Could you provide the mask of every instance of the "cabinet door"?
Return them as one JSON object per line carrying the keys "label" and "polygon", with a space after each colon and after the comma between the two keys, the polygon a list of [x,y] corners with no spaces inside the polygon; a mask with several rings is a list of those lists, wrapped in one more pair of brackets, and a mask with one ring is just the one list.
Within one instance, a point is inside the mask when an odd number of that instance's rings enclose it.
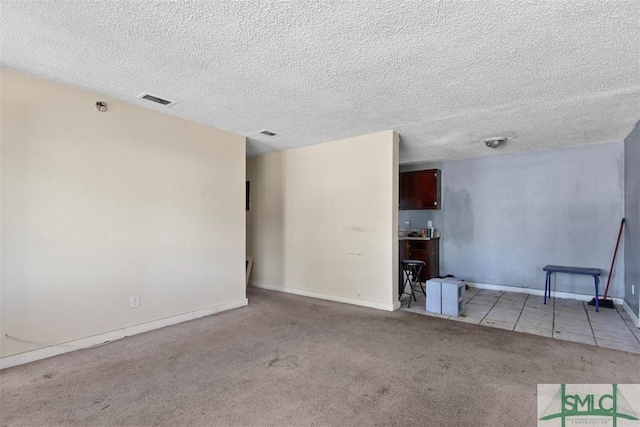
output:
{"label": "cabinet door", "polygon": [[439,243],[438,238],[426,241],[410,241],[409,248],[409,259],[420,260],[425,262],[420,275],[420,280],[423,282],[432,278],[440,276],[439,267]]}
{"label": "cabinet door", "polygon": [[425,264],[422,268],[420,276],[420,280],[423,282],[431,278],[429,264],[430,260],[429,251],[429,241],[410,241],[409,257],[413,260],[419,260],[425,262]]}
{"label": "cabinet door", "polygon": [[439,209],[439,170],[424,170],[416,173],[414,180],[415,180],[416,196],[416,209]]}
{"label": "cabinet door", "polygon": [[405,173],[399,173],[399,210],[416,210],[416,190],[417,192],[416,184],[415,173],[411,172]]}

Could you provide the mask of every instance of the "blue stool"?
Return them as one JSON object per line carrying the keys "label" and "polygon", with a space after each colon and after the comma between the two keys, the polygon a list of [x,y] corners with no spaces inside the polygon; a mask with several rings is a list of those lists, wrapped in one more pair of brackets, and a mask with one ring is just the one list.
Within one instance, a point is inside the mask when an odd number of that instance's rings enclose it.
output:
{"label": "blue stool", "polygon": [[420,260],[402,260],[401,262],[404,273],[403,291],[400,298],[406,293],[406,289],[407,283],[410,287],[411,291],[409,299],[408,307],[410,307],[411,301],[411,297],[413,297],[414,301],[417,301],[414,288],[416,283],[420,285],[421,292],[426,296],[425,290],[420,280],[420,274],[425,262]]}

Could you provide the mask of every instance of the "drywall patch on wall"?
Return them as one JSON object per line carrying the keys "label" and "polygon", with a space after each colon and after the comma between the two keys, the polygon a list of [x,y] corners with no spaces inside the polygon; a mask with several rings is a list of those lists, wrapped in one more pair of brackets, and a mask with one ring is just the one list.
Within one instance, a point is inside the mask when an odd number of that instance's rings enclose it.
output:
{"label": "drywall patch on wall", "polygon": [[474,228],[475,224],[472,203],[471,195],[468,190],[464,189],[456,190],[448,186],[444,190],[445,198],[444,205],[451,207],[447,211],[447,228],[451,235],[446,237],[450,239],[452,244],[458,246],[469,244],[474,242]]}

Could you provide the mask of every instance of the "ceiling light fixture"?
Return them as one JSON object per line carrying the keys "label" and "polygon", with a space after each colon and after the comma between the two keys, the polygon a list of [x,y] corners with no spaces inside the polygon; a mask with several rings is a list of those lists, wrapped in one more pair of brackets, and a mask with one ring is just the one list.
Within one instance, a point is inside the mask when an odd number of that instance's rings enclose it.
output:
{"label": "ceiling light fixture", "polygon": [[483,141],[487,147],[494,149],[503,144],[507,141],[507,137],[491,137],[493,138],[488,138],[483,140]]}

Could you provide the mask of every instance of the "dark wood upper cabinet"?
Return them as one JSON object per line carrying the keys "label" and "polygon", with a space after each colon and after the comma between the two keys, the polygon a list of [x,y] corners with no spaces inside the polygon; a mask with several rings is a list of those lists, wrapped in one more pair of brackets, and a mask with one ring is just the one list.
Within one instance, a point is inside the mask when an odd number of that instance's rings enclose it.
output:
{"label": "dark wood upper cabinet", "polygon": [[399,210],[416,210],[441,209],[440,196],[440,170],[436,169],[428,170],[400,173],[399,182]]}
{"label": "dark wood upper cabinet", "polygon": [[399,180],[399,200],[400,210],[415,210],[417,205],[416,204],[416,183],[415,174],[411,173],[400,173]]}

